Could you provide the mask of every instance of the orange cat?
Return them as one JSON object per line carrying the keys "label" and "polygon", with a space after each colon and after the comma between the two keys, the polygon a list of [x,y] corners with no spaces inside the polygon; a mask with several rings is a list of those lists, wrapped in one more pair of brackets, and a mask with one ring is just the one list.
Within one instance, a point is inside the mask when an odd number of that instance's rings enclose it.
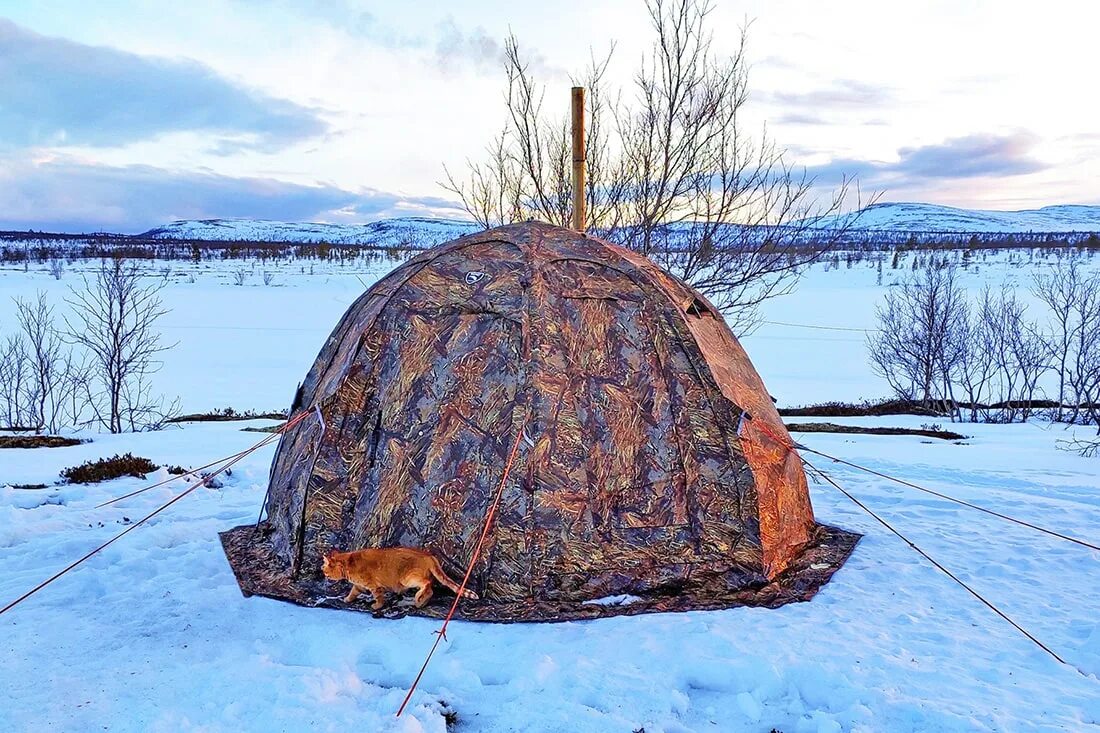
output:
{"label": "orange cat", "polygon": [[[343,601],[350,604],[364,591],[369,591],[374,599],[373,607],[376,611],[384,605],[386,591],[401,593],[416,588],[415,604],[417,608],[423,607],[433,595],[432,584],[433,578],[454,592],[459,592],[459,585],[447,576],[437,560],[430,552],[411,548],[398,547],[394,548],[373,548],[347,552],[332,551],[324,557],[322,569],[324,576],[331,580],[349,580],[353,587]],[[463,597],[477,600],[478,596],[468,589],[463,591]]]}

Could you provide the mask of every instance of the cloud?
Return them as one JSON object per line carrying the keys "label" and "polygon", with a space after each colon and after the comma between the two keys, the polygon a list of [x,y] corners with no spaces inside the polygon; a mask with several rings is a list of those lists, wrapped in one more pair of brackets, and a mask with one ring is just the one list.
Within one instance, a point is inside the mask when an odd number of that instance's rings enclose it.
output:
{"label": "cloud", "polygon": [[867,84],[856,80],[837,80],[827,87],[804,92],[793,92],[779,91],[757,93],[756,98],[764,102],[778,106],[803,109],[808,108],[862,107],[882,104],[892,99],[894,93],[889,88]]}
{"label": "cloud", "polygon": [[356,38],[369,40],[378,45],[391,48],[422,47],[426,44],[422,38],[407,35],[379,21],[377,17],[354,0],[234,0],[254,13],[278,13],[289,12],[304,20],[311,21]]}
{"label": "cloud", "polygon": [[778,116],[774,121],[779,124],[796,125],[810,125],[814,126],[831,124],[831,122],[820,116],[806,113],[795,112]]}
{"label": "cloud", "polygon": [[897,168],[909,176],[924,178],[966,178],[982,176],[1012,176],[1037,172],[1047,166],[1028,155],[1038,141],[1036,137],[1028,133],[1018,133],[1010,136],[974,135],[948,140],[938,145],[900,148]]}
{"label": "cloud", "polygon": [[786,57],[777,55],[769,55],[757,61],[753,65],[756,67],[769,67],[781,70],[799,70],[803,67]]}
{"label": "cloud", "polygon": [[[791,112],[772,119],[776,124],[793,125],[820,126],[835,125],[836,121],[816,114],[803,112]],[[872,119],[860,120],[857,124],[863,126],[885,126],[889,124],[886,120],[879,118],[870,118]]]}
{"label": "cloud", "polygon": [[452,73],[464,67],[470,67],[479,72],[500,70],[503,54],[503,39],[494,38],[480,26],[470,30],[464,30],[451,15],[431,27],[427,21],[417,32],[410,34],[404,29],[382,21],[353,0],[235,0],[241,4],[265,11],[273,5],[349,36],[367,41],[383,48],[418,52],[421,61],[433,65],[441,72]]}
{"label": "cloud", "polygon": [[905,188],[919,183],[985,177],[1009,177],[1037,172],[1051,167],[1030,155],[1039,139],[1030,133],[1019,132],[1007,135],[977,134],[947,140],[939,144],[899,148],[897,161],[888,162],[853,159],[837,159],[823,165],[809,167],[808,172],[820,182],[827,184],[835,183],[843,177],[858,177],[862,185],[875,188],[890,187]]}
{"label": "cloud", "polygon": [[95,231],[137,233],[173,220],[239,217],[296,221],[354,223],[392,216],[427,215],[462,216],[456,203],[439,197],[410,197],[373,189],[353,191],[326,184],[302,185],[269,178],[225,176],[210,172],[179,172],[141,165],[119,167],[93,164],[66,157],[38,161],[24,160],[0,160],[0,229],[80,232]]}
{"label": "cloud", "polygon": [[456,64],[465,62],[471,64],[480,71],[487,70],[495,71],[501,69],[504,51],[501,43],[487,34],[483,28],[479,27],[470,32],[463,31],[455,22],[453,18],[448,18],[438,26],[438,36],[435,46],[436,63],[441,70],[453,69]]}
{"label": "cloud", "polygon": [[[383,32],[375,15],[350,0],[284,0],[284,4],[294,7],[301,13],[318,18],[334,28],[359,36],[373,36],[381,40],[393,35]],[[252,1],[260,11],[270,6],[270,0]]]}
{"label": "cloud", "polygon": [[315,110],[247,88],[192,60],[152,57],[40,35],[0,18],[0,142],[14,147],[52,147],[71,146],[114,147],[172,132],[195,131],[232,139],[235,145],[271,152],[326,132],[327,126]]}

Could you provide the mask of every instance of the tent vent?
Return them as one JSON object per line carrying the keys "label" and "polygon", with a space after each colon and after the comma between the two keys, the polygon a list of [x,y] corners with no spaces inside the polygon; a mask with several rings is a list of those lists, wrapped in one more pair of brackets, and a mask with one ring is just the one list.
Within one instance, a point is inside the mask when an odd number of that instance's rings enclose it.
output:
{"label": "tent vent", "polygon": [[707,306],[700,298],[695,297],[685,309],[687,314],[698,317],[710,314]]}

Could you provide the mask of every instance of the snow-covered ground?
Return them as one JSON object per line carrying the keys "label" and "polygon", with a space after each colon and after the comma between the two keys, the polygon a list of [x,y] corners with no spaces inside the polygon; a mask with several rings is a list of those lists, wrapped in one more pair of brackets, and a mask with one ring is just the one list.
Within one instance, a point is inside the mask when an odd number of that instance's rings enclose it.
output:
{"label": "snow-covered ground", "polygon": [[[239,593],[216,532],[257,518],[272,448],[245,460],[221,490],[200,489],[0,619],[0,731],[444,731],[443,703],[458,716],[458,731],[784,731],[1082,731],[1100,726],[1100,554],[865,475],[824,465],[849,489],[1065,658],[1069,666],[1054,661],[831,488],[812,488],[818,518],[866,534],[851,559],[813,601],[780,608],[646,615],[573,623],[497,625],[455,622],[401,721],[392,717],[432,641],[437,622],[423,619],[376,620],[365,614],[303,608]],[[910,437],[796,435],[822,450],[1083,538],[1100,540],[1100,478],[1097,463],[1054,448],[1063,431],[1019,425],[965,427],[974,437],[961,445]],[[96,503],[144,485],[135,478],[93,486],[28,491],[0,488],[0,601],[10,600],[175,495],[183,486],[169,485],[100,510]],[[0,472],[21,482],[49,482],[61,467],[127,449],[156,460],[196,464],[250,446],[259,436],[237,423],[204,423],[152,434],[95,437],[95,443],[69,448],[3,452]],[[919,418],[883,418],[877,424],[917,425]]]}
{"label": "snow-covered ground", "polygon": [[[652,615],[560,624],[454,624],[402,720],[392,717],[434,638],[436,623],[425,619],[375,620],[368,615],[301,608],[263,598],[241,598],[216,532],[257,518],[273,448],[266,448],[239,464],[223,489],[198,491],[0,618],[0,731],[301,731],[445,731],[444,710],[457,714],[457,731],[783,731],[1083,731],[1100,727],[1100,554],[818,459],[816,463],[1071,663],[1057,663],[827,485],[811,489],[818,519],[866,534],[851,559],[812,602],[780,608]],[[162,333],[177,345],[156,382],[190,411],[230,405],[239,410],[283,408],[345,306],[391,265],[345,269],[269,263],[274,283],[264,287],[259,265],[243,286],[232,285],[235,263],[171,265]],[[960,444],[909,437],[809,434],[797,437],[813,447],[1096,543],[1100,540],[1100,461],[1057,450],[1065,431],[1032,425],[962,427],[972,438]],[[874,304],[891,282],[908,271],[909,259],[894,271],[887,259],[881,279],[875,266],[814,267],[795,294],[767,305],[764,325],[744,342],[773,394],[784,404],[881,396],[887,389],[866,367],[862,332],[810,330],[804,327],[872,328]],[[178,481],[101,510],[95,504],[146,484],[136,478],[94,486],[0,491],[0,606],[148,513],[183,489]],[[94,442],[69,448],[0,451],[0,484],[52,483],[62,467],[127,451],[167,464],[197,465],[244,448],[265,436],[240,428],[270,422],[190,424],[156,433],[92,437]],[[76,263],[57,282],[44,271],[0,270],[0,301],[44,289],[56,303],[91,264]],[[1028,252],[976,261],[962,277],[968,288],[1026,282]],[[918,426],[928,418],[891,417],[837,422]],[[0,335],[11,326],[11,308],[0,307]]]}
{"label": "snow-covered ground", "polygon": [[[393,261],[364,259],[345,265],[286,259],[261,264],[236,261],[143,263],[151,277],[167,277],[162,297],[170,312],[158,323],[165,343],[178,345],[165,355],[164,366],[153,382],[170,397],[179,396],[185,413],[230,406],[238,410],[270,410],[287,408],[295,391],[339,317],[363,290],[397,264]],[[849,267],[842,257],[838,267],[827,261],[811,268],[793,294],[765,302],[762,326],[742,341],[769,388],[782,406],[834,400],[855,400],[887,396],[889,386],[872,372],[867,361],[864,329],[875,328],[875,309],[889,286],[910,275],[914,258],[928,259],[928,252],[901,255],[895,270],[891,253],[878,253]],[[1051,249],[976,254],[958,274],[960,284],[975,296],[984,286],[1010,285],[1027,301],[1031,272],[1048,269],[1055,260]],[[42,290],[62,313],[70,287],[81,287],[81,278],[99,263],[80,261],[68,266],[60,280],[55,280],[43,266],[0,268],[0,337],[15,325],[10,297],[30,298]],[[1100,255],[1082,260],[1089,269],[1100,269]],[[234,285],[237,270],[244,270],[244,285]],[[935,255],[962,258],[958,252]],[[264,271],[272,282],[264,286]]]}

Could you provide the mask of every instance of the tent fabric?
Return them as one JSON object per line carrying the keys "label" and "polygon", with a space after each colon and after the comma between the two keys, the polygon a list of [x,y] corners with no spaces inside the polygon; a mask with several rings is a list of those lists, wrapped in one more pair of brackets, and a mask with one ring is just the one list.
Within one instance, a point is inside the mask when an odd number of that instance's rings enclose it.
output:
{"label": "tent fabric", "polygon": [[[283,435],[271,471],[266,523],[225,534],[222,538],[243,590],[308,604],[325,593],[319,565],[326,551],[402,545],[429,548],[455,576],[464,572],[521,424],[519,452],[502,494],[497,520],[469,583],[483,600],[459,605],[467,617],[498,620],[581,618],[608,613],[775,604],[810,597],[849,554],[858,536],[815,523],[804,472],[762,381],[719,313],[703,296],[638,254],[563,228],[527,223],[496,228],[433,248],[406,262],[370,288],[351,306],[329,338],[296,395],[293,409],[317,412]],[[623,593],[643,599],[627,609],[590,603]]]}

